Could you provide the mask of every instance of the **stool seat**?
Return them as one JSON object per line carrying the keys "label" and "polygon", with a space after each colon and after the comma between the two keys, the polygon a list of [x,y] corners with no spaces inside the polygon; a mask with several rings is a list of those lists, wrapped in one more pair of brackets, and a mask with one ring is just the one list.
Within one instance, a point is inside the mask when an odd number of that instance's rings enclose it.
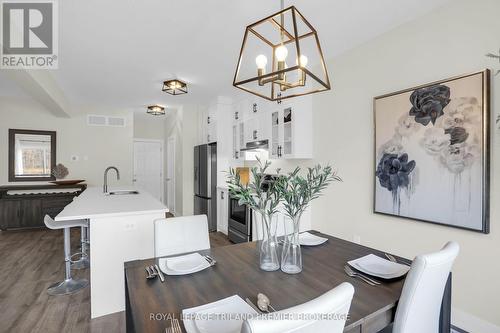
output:
{"label": "stool seat", "polygon": [[76,227],[88,227],[88,221],[84,219],[80,220],[59,221],[57,222],[53,220],[50,216],[46,215],[44,219],[44,222],[47,227],[54,230],[67,228]]}

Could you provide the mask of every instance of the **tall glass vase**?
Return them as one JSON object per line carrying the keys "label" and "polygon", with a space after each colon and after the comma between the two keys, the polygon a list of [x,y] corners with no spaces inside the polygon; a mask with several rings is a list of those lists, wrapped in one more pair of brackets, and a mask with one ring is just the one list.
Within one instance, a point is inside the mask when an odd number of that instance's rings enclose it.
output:
{"label": "tall glass vase", "polygon": [[285,221],[285,236],[282,254],[281,266],[281,270],[286,273],[291,274],[296,274],[302,272],[302,260],[301,249],[299,239],[300,222],[301,214],[297,215],[290,221]]}
{"label": "tall glass vase", "polygon": [[258,213],[261,217],[262,226],[263,234],[263,238],[260,244],[260,249],[259,253],[260,257],[260,268],[265,271],[277,271],[280,267],[278,253],[278,245],[276,235],[276,227],[277,229],[276,221],[274,221],[273,216],[269,216],[264,213]]}

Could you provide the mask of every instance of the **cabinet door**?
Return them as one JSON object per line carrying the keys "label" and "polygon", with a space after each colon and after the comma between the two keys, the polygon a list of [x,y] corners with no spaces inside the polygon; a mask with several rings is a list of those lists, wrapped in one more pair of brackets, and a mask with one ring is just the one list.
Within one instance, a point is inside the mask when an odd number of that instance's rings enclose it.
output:
{"label": "cabinet door", "polygon": [[244,126],[246,131],[245,140],[247,142],[251,142],[261,140],[261,135],[259,123],[259,119],[257,117],[253,117],[248,119],[245,121],[245,126]]}
{"label": "cabinet door", "polygon": [[281,131],[282,125],[280,121],[280,112],[277,110],[271,112],[271,117],[270,122],[271,120],[271,133],[270,148],[270,152],[271,158],[277,159],[279,156],[280,145],[281,139],[280,141]]}
{"label": "cabinet door", "polygon": [[239,159],[239,153],[240,155],[239,149],[239,145],[238,128],[238,124],[234,124],[232,127],[232,158],[235,159]]}
{"label": "cabinet door", "polygon": [[240,149],[242,149],[246,147],[245,134],[245,124],[242,120],[238,125],[239,129],[238,133],[239,137],[239,145]]}
{"label": "cabinet door", "polygon": [[0,229],[4,230],[11,228],[18,228],[20,224],[21,220],[21,201],[17,200],[0,200]]}
{"label": "cabinet door", "polygon": [[283,141],[281,150],[281,154],[284,158],[289,157],[293,155],[293,141],[294,137],[293,128],[293,122],[294,120],[292,107],[289,106],[283,110],[282,120],[283,126]]}
{"label": "cabinet door", "polygon": [[217,193],[218,207],[218,217],[217,230],[227,235],[228,233],[228,206],[227,202],[228,200],[227,195],[227,191],[222,189],[218,189]]}
{"label": "cabinet door", "polygon": [[22,213],[21,223],[20,227],[24,228],[28,228],[39,227],[44,226],[42,211],[42,199],[28,199],[21,202],[21,207]]}

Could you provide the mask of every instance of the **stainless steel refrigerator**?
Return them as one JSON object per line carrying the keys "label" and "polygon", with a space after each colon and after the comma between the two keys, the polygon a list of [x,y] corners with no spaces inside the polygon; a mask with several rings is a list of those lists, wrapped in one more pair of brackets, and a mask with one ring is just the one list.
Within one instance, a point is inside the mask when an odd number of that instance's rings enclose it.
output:
{"label": "stainless steel refrigerator", "polygon": [[194,148],[194,214],[197,215],[203,214],[207,215],[209,231],[217,231],[217,208],[216,195],[217,173],[217,145],[215,144],[207,144],[196,146]]}

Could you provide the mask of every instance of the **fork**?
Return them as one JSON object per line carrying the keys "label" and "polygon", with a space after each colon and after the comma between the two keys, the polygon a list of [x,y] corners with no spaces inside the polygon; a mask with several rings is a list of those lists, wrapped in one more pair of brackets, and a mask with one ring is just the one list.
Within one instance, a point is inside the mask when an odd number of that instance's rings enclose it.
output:
{"label": "fork", "polygon": [[408,266],[410,266],[410,265],[404,262],[399,262],[393,255],[386,253],[384,253],[384,254],[388,260],[392,262],[397,263]]}
{"label": "fork", "polygon": [[385,255],[387,258],[389,260],[393,262],[397,263],[397,259],[393,256],[391,254],[385,253]]}
{"label": "fork", "polygon": [[367,283],[373,286],[380,285],[380,282],[379,282],[364,275],[360,273],[353,271],[348,265],[344,266],[344,269],[347,274],[352,277],[358,277]]}
{"label": "fork", "polygon": [[208,261],[211,266],[214,266],[217,262],[217,261],[213,259],[213,258],[208,255],[204,255],[204,258]]}
{"label": "fork", "polygon": [[180,328],[179,320],[177,319],[173,319],[172,322],[172,333],[182,333],[181,326]]}

